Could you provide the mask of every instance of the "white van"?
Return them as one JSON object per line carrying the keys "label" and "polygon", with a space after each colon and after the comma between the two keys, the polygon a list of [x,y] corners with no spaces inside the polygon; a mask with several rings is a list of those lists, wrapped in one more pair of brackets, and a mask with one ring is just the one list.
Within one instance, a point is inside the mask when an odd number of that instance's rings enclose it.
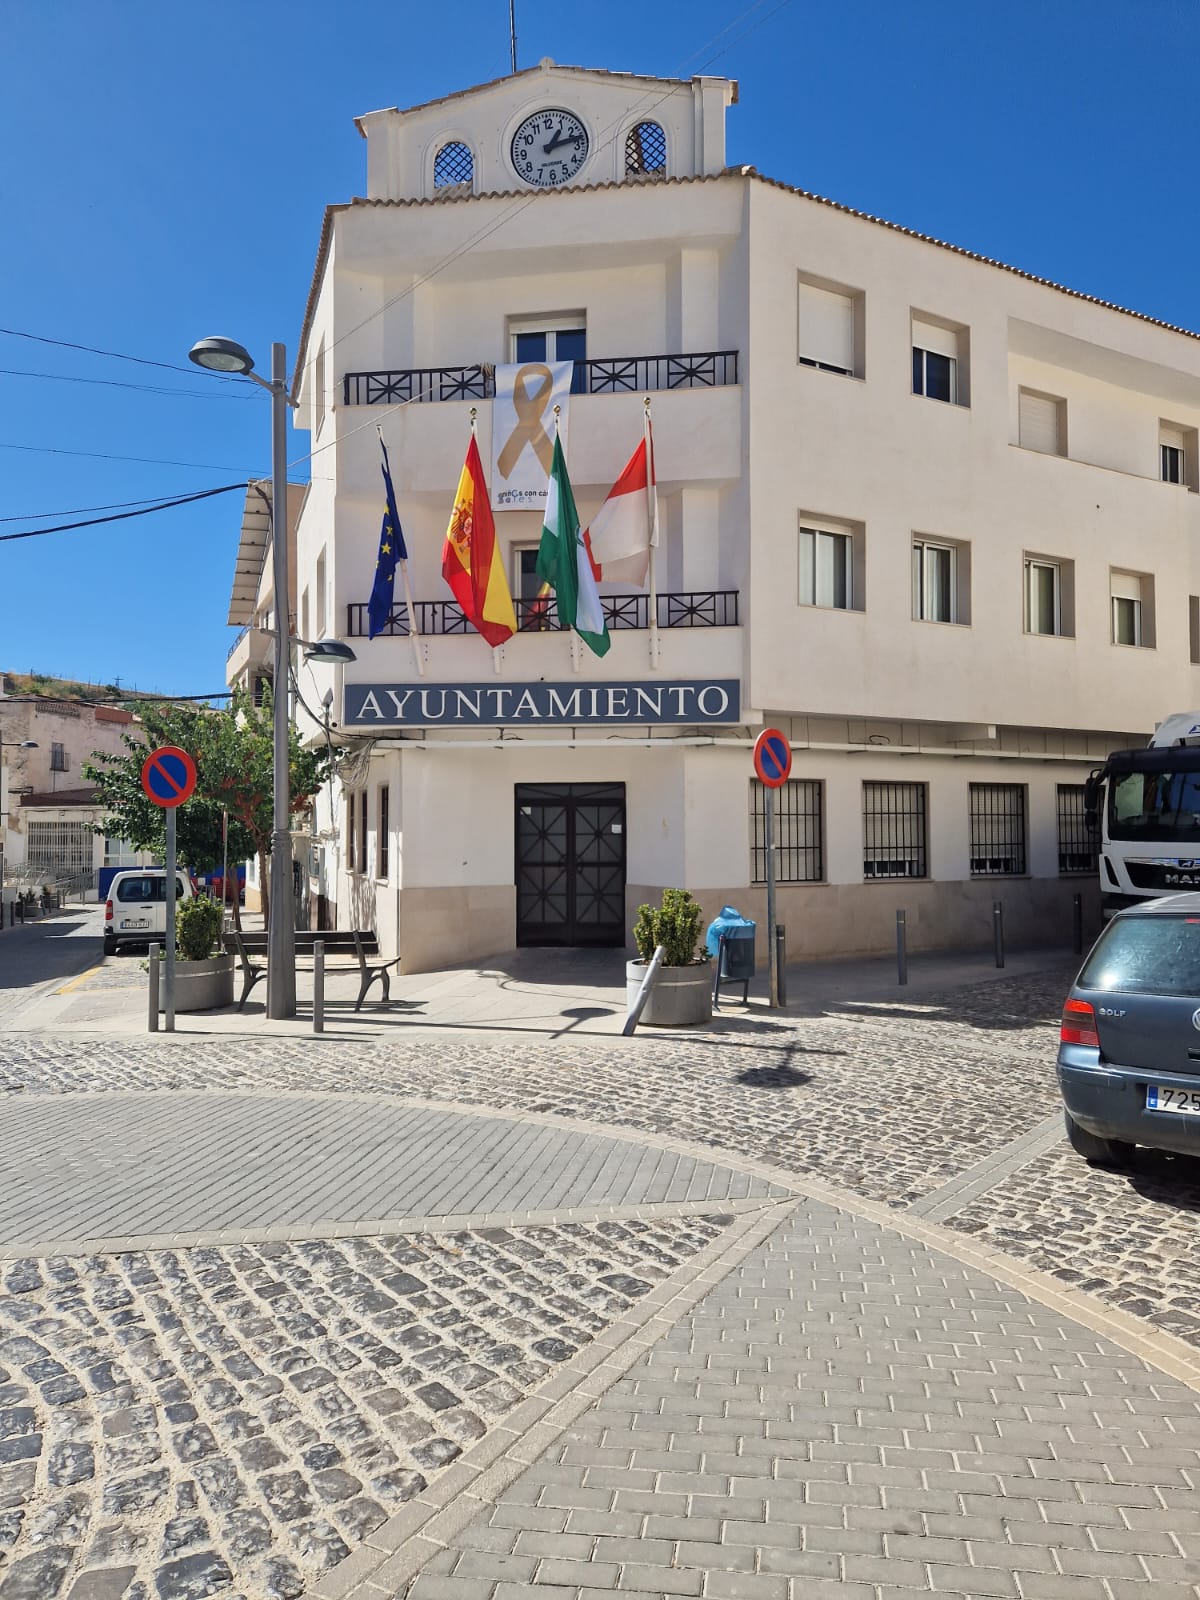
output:
{"label": "white van", "polygon": [[[166,939],[166,873],[164,868],[124,869],[115,874],[111,882],[105,909],[103,949],[105,955],[114,955],[121,945],[146,945]],[[194,891],[186,872],[176,871],[176,901],[193,897]]]}

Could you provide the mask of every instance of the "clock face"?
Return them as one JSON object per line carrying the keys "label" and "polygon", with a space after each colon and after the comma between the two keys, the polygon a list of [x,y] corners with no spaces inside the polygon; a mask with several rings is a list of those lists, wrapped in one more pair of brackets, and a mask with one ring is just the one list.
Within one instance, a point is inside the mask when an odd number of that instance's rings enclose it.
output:
{"label": "clock face", "polygon": [[553,187],[565,183],[577,174],[586,160],[589,148],[588,133],[579,118],[571,112],[560,109],[548,109],[531,114],[519,126],[513,136],[511,147],[511,163],[519,177],[535,187]]}

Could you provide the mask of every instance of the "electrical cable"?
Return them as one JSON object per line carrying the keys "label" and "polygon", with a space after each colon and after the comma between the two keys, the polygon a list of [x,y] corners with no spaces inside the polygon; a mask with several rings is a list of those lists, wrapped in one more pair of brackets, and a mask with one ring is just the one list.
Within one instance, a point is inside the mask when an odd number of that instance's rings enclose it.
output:
{"label": "electrical cable", "polygon": [[15,533],[0,534],[0,542],[22,540],[80,528],[112,523],[171,509],[234,491],[244,491],[246,487],[244,481],[183,496],[112,515],[55,525],[47,528],[31,529]]}
{"label": "electrical cable", "polygon": [[94,512],[124,509],[133,506],[142,506],[157,503],[165,497],[160,495],[131,501],[112,503],[32,514],[20,514],[0,517],[0,524],[20,521],[25,522],[44,521],[56,517],[80,516]]}
{"label": "electrical cable", "polygon": [[[241,468],[222,465],[188,462],[158,458],[143,458],[109,453],[74,450],[61,447],[42,447],[0,442],[0,449],[44,454],[65,455],[75,457],[144,464],[173,466],[200,470],[226,472],[242,472]],[[243,481],[262,474],[246,473]]]}
{"label": "electrical cable", "polygon": [[209,400],[234,399],[247,399],[251,397],[249,386],[242,392],[189,390],[126,382],[115,380],[38,372],[25,369],[14,369],[0,368],[0,376],[16,376],[41,380],[110,387],[149,393],[158,396],[171,396]]}
{"label": "electrical cable", "polygon": [[[200,376],[194,367],[185,368],[179,365],[107,350],[41,335],[0,327],[0,335],[8,336],[110,358],[181,373],[194,377]],[[236,382],[235,377],[222,380]],[[216,373],[211,376],[222,376]]]}

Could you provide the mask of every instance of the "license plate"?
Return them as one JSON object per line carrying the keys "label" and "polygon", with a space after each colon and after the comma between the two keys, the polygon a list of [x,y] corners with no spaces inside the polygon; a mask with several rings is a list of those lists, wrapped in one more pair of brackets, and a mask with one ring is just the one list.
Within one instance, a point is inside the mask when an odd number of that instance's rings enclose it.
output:
{"label": "license plate", "polygon": [[1192,1114],[1200,1114],[1200,1090],[1192,1090],[1178,1089],[1160,1085],[1148,1085],[1146,1104],[1148,1110]]}
{"label": "license plate", "polygon": [[123,930],[147,929],[149,925],[148,919],[127,919],[122,921],[121,926]]}

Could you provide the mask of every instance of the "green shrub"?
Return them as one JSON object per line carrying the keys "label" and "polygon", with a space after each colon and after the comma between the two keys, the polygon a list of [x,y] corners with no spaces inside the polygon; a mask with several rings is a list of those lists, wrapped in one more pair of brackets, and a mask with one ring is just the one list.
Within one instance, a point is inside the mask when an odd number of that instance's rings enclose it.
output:
{"label": "green shrub", "polygon": [[657,945],[662,944],[665,950],[663,966],[687,966],[700,957],[701,909],[688,892],[677,889],[667,889],[663,891],[661,908],[655,908],[646,903],[638,908],[633,934],[640,958],[649,962]]}
{"label": "green shrub", "polygon": [[223,915],[220,903],[207,898],[193,897],[178,904],[176,929],[178,954],[183,960],[202,961],[212,956],[222,929]]}

